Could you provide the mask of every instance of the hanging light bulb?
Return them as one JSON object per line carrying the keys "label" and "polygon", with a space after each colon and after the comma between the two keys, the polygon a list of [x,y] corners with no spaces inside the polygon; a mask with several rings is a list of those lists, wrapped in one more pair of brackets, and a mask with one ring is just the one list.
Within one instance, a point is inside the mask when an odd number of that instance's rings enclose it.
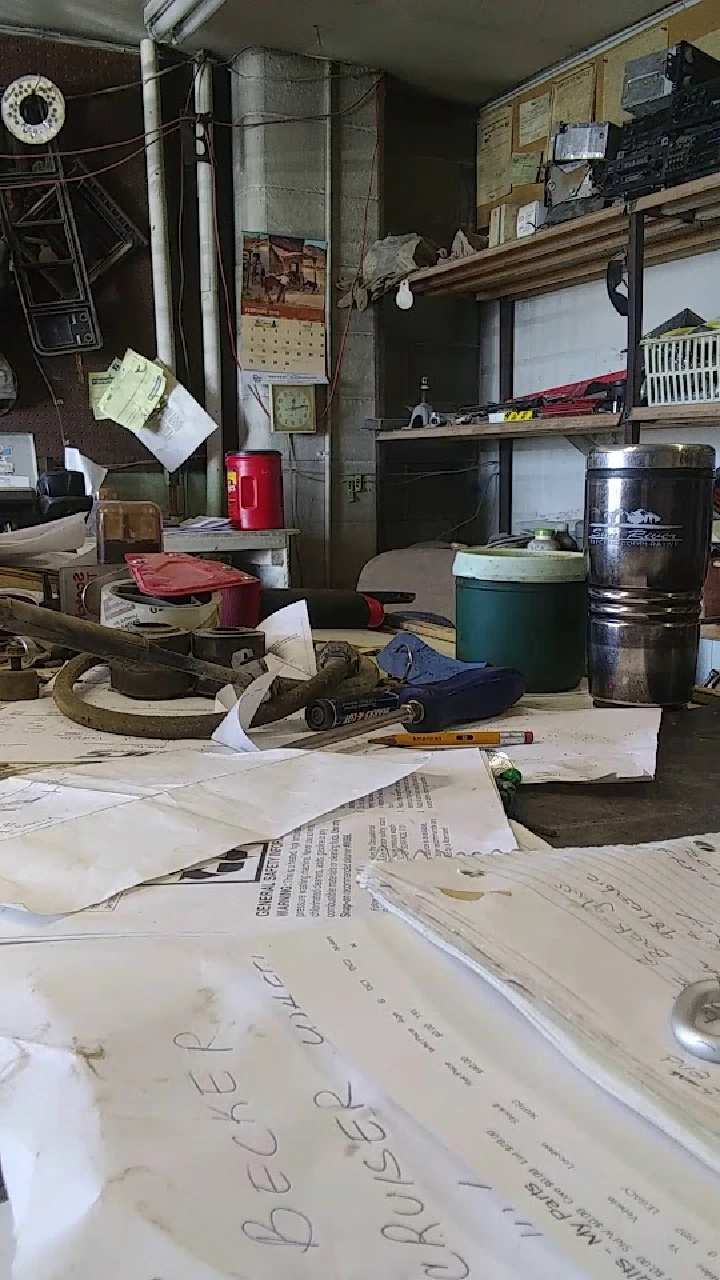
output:
{"label": "hanging light bulb", "polygon": [[408,310],[413,306],[414,298],[408,280],[404,279],[400,284],[396,296],[396,305],[402,310]]}

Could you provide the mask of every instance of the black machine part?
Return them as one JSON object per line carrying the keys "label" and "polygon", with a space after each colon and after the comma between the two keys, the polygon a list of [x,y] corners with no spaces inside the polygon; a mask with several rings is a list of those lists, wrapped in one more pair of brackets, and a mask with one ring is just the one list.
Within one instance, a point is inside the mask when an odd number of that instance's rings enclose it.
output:
{"label": "black machine part", "polygon": [[617,313],[626,318],[629,312],[629,299],[627,289],[628,285],[627,268],[627,258],[625,252],[620,252],[609,261],[606,272],[606,285],[609,299]]}
{"label": "black machine part", "polygon": [[92,507],[93,498],[85,494],[85,479],[81,472],[63,469],[43,473],[38,477],[37,490],[40,510],[42,519],[47,522],[78,513],[89,513]]}
{"label": "black machine part", "polygon": [[[218,628],[214,630],[200,630],[193,633],[191,639],[193,655],[203,660],[215,662],[223,666],[231,666],[265,658],[265,635],[260,631],[241,628]],[[214,697],[222,686],[214,681],[201,679],[196,682],[196,691],[200,696]]]}
{"label": "black machine part", "polygon": [[595,164],[587,159],[561,164],[552,164],[548,166],[546,181],[547,202],[550,209],[571,200],[579,200],[594,196],[599,192],[601,181]]}
{"label": "black machine part", "polygon": [[[147,700],[167,700],[189,695],[193,689],[193,677],[186,672],[165,668],[129,666],[118,662],[110,662],[110,683],[113,690],[129,698]],[[139,634],[146,638],[151,645],[162,645],[166,650],[177,654],[188,655],[191,651],[191,637],[190,632],[162,623],[135,623],[129,630],[129,634]]]}
{"label": "black machine part", "polygon": [[617,151],[620,138],[620,128],[609,121],[593,123],[559,123],[554,134],[552,159],[554,163],[561,164],[583,161],[607,161],[613,159]]}
{"label": "black machine part", "polygon": [[23,666],[24,650],[22,643],[16,639],[8,643],[6,650],[8,666],[0,668],[0,701],[16,701],[33,700],[39,698],[40,684],[38,672],[31,668]]}
{"label": "black machine part", "polygon": [[[5,160],[0,168],[0,216],[3,234],[9,246],[13,269],[34,350],[40,356],[65,354],[101,348],[102,340],[61,156],[53,141],[45,147],[15,145],[13,160]],[[37,201],[42,195],[43,212],[36,217]]]}
{"label": "black machine part", "polygon": [[680,41],[669,49],[657,51],[629,61],[625,68],[622,102],[623,109],[636,116],[650,114],[666,105],[668,98],[678,91],[720,78],[720,62],[686,41]]}

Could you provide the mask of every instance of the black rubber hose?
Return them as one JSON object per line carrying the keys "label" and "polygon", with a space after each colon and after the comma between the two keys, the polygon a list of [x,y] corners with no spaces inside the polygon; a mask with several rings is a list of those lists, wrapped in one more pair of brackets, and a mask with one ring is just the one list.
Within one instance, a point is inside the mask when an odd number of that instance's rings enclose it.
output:
{"label": "black rubber hose", "polygon": [[83,675],[97,665],[106,665],[103,659],[87,654],[81,654],[67,661],[56,676],[53,688],[53,698],[58,709],[73,722],[97,731],[140,738],[176,740],[187,739],[209,739],[227,713],[203,713],[176,716],[136,714],[99,707],[88,702],[76,693],[74,686]]}
{"label": "black rubber hose", "polygon": [[[53,689],[53,698],[59,710],[73,722],[97,731],[140,738],[173,740],[192,739],[209,739],[225,717],[225,713],[200,713],[188,715],[151,715],[130,713],[100,707],[88,702],[75,692],[75,685],[83,675],[97,665],[106,665],[102,659],[88,654],[80,654],[67,662],[56,676]],[[262,704],[253,718],[252,727],[269,724],[285,718],[304,708],[307,703],[332,691],[347,677],[347,661],[334,659],[325,665],[317,675]],[[377,670],[372,663],[374,674],[367,670],[365,678],[373,687],[377,680]]]}

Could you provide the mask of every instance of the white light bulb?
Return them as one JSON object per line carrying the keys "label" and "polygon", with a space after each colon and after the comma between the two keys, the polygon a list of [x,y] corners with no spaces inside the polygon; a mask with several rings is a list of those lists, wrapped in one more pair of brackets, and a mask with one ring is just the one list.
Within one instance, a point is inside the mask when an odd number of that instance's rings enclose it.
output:
{"label": "white light bulb", "polygon": [[396,305],[403,310],[408,310],[413,306],[414,298],[407,278],[400,283],[396,296]]}

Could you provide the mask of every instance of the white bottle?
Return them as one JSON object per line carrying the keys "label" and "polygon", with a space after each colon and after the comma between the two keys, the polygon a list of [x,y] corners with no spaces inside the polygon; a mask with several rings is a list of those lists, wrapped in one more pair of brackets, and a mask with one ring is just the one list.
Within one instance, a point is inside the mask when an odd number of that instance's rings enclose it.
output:
{"label": "white bottle", "polygon": [[527,550],[537,554],[546,554],[550,552],[556,552],[560,549],[558,541],[551,529],[545,528],[535,529],[532,539],[528,545]]}

